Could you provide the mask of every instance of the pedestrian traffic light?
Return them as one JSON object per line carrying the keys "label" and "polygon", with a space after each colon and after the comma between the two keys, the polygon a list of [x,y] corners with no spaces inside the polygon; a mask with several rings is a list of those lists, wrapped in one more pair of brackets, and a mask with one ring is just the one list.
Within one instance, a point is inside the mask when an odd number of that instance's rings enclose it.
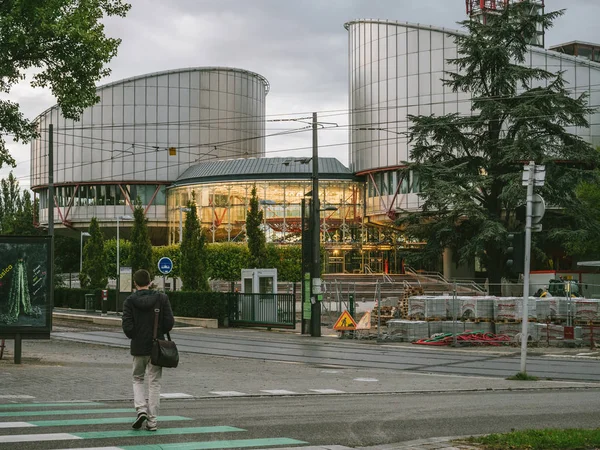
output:
{"label": "pedestrian traffic light", "polygon": [[520,232],[510,232],[507,237],[507,245],[506,254],[507,256],[506,265],[512,273],[524,273],[524,233]]}

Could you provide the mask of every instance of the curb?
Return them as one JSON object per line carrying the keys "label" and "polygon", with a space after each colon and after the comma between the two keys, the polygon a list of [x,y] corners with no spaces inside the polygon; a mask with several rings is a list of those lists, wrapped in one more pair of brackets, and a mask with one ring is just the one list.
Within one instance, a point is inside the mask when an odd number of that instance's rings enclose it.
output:
{"label": "curb", "polygon": [[[53,317],[59,318],[65,320],[70,320],[74,321],[87,322],[100,325],[121,326],[122,320],[120,317],[101,316],[62,312],[53,312]],[[218,319],[212,319],[200,318],[180,317],[176,316],[175,321],[183,324],[195,326],[212,329],[218,328]]]}

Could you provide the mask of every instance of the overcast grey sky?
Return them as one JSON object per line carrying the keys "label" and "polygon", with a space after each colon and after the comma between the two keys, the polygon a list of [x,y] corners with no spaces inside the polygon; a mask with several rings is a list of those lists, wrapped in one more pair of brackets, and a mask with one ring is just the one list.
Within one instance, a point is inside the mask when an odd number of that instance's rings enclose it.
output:
{"label": "overcast grey sky", "polygon": [[[347,32],[342,25],[349,20],[369,18],[405,21],[458,29],[456,22],[466,19],[465,0],[169,0],[130,0],[133,7],[125,19],[107,20],[106,34],[123,39],[118,55],[111,63],[112,74],[106,82],[157,71],[198,66],[230,66],[257,72],[269,80],[272,89],[267,98],[267,116],[278,117],[290,113],[321,111],[325,121],[347,124],[348,90],[348,63]],[[600,0],[546,0],[546,11],[567,8],[566,13],[546,35],[546,47],[572,40],[600,42],[597,20],[600,15]],[[27,116],[33,118],[55,103],[52,93],[23,84],[14,88],[9,98],[19,103]],[[267,156],[310,155],[311,137],[309,131],[284,137],[268,138],[266,144]],[[335,156],[347,165],[347,131],[331,129],[319,132],[320,156]],[[29,146],[11,144],[12,153],[19,164],[15,172],[23,188],[29,186]],[[2,167],[0,177],[6,177],[10,169]],[[267,132],[273,131],[274,125],[267,125]],[[278,150],[305,148],[291,151]],[[324,111],[337,111],[336,115]]]}

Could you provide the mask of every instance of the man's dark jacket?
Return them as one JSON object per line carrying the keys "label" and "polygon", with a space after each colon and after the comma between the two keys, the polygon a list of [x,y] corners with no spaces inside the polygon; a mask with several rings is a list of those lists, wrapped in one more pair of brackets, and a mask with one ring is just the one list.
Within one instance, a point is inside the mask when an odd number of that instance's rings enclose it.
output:
{"label": "man's dark jacket", "polygon": [[125,335],[131,339],[131,354],[135,356],[150,356],[153,342],[153,331],[155,316],[155,306],[158,299],[160,312],[159,316],[158,331],[157,335],[159,339],[164,339],[164,334],[170,331],[174,325],[174,318],[169,300],[166,294],[159,293],[154,290],[138,290],[127,298],[123,306],[122,327]]}

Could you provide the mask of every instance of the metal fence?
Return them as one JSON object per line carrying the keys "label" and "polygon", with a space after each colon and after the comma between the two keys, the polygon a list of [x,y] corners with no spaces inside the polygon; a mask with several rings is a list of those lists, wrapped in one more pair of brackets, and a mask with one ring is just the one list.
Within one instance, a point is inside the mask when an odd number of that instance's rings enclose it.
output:
{"label": "metal fence", "polygon": [[229,299],[229,321],[231,326],[241,326],[294,329],[296,324],[296,303],[293,294],[254,294],[232,293]]}

